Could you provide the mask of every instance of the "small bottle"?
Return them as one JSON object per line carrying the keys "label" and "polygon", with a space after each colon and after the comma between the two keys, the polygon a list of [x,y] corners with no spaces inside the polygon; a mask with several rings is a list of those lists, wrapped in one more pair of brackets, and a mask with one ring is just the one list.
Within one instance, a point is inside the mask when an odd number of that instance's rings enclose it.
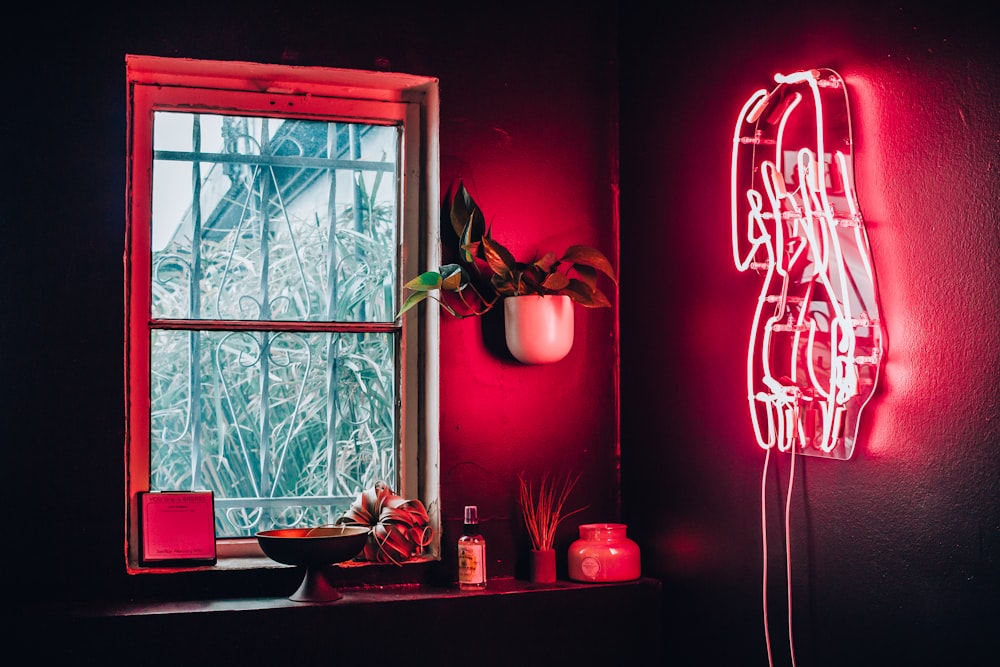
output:
{"label": "small bottle", "polygon": [[486,588],[487,579],[486,574],[486,546],[485,539],[479,531],[477,506],[472,505],[464,507],[464,517],[463,534],[458,541],[458,581],[460,590],[481,590]]}

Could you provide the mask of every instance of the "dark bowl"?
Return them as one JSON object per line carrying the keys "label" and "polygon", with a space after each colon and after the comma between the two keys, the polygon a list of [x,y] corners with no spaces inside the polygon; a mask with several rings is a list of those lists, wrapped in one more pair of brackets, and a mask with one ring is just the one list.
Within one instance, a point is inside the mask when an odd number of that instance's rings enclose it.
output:
{"label": "dark bowl", "polygon": [[363,526],[334,526],[330,527],[297,528],[269,530],[257,533],[257,540],[266,556],[277,562],[285,564],[313,567],[342,562],[353,558],[363,550],[371,529]]}

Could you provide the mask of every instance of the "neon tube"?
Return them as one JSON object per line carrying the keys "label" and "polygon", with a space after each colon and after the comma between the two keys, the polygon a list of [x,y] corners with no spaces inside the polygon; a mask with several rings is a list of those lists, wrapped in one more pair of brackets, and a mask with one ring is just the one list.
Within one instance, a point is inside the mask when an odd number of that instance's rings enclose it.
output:
{"label": "neon tube", "polygon": [[731,237],[734,266],[741,272],[753,271],[762,281],[751,324],[746,363],[748,405],[754,434],[760,448],[845,459],[852,455],[862,409],[873,394],[884,355],[874,266],[852,176],[850,116],[844,82],[832,69],[813,69],[773,76],[777,86],[772,90],[758,89],[743,104],[734,129],[731,168]]}

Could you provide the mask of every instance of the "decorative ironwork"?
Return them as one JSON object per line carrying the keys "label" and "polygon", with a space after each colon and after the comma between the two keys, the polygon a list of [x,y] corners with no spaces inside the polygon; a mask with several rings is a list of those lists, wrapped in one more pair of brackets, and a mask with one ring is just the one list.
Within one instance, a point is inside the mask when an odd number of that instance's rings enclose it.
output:
{"label": "decorative ironwork", "polygon": [[[341,123],[157,112],[156,123],[190,122],[190,145],[154,145],[154,227],[175,224],[162,248],[153,248],[151,370],[151,487],[155,489],[208,488],[215,492],[218,537],[249,536],[260,530],[333,522],[362,490],[380,479],[396,479],[397,326],[394,320],[398,227],[394,192],[380,192],[385,175],[395,185],[396,128]],[[157,197],[177,197],[176,187],[167,195],[156,189],[159,168],[167,175],[173,164],[190,164],[189,206],[179,224],[158,214]],[[220,141],[218,151],[201,151],[208,139]],[[377,161],[368,156],[372,149],[381,152]]]}

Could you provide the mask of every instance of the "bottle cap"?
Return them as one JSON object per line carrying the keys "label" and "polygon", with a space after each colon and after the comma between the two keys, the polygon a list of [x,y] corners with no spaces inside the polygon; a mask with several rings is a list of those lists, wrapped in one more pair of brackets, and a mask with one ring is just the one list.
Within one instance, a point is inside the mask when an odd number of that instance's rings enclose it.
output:
{"label": "bottle cap", "polygon": [[469,505],[464,507],[464,524],[478,524],[478,511],[477,506],[473,505]]}

